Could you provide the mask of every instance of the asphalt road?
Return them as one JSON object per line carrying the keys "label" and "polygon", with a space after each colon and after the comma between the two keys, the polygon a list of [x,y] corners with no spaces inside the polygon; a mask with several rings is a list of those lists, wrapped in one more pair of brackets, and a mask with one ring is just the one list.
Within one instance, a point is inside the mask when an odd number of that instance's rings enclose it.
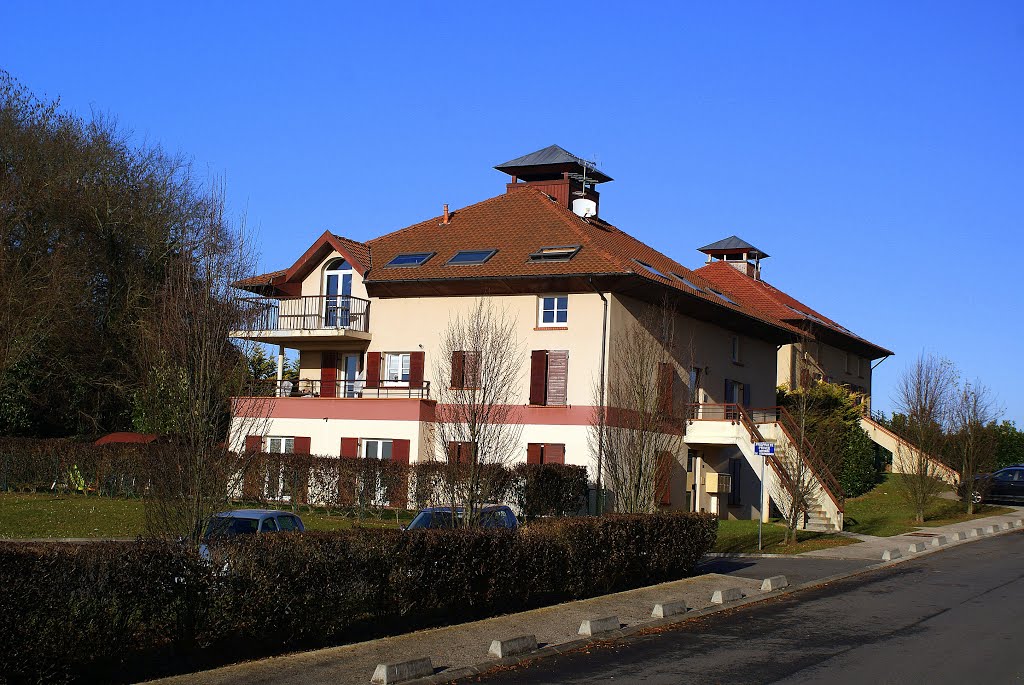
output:
{"label": "asphalt road", "polygon": [[608,682],[676,685],[688,683],[851,683],[929,683],[1024,683],[1024,552],[1023,531],[961,545],[897,565],[749,606],[687,621],[657,633],[592,645],[586,649],[459,682],[516,683],[581,683]]}

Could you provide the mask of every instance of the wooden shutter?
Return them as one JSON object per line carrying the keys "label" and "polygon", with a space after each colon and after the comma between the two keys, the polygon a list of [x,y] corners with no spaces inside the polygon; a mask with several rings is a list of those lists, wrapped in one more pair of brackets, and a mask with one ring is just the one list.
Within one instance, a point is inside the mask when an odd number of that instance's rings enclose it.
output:
{"label": "wooden shutter", "polygon": [[311,438],[307,437],[297,436],[293,438],[293,453],[298,454],[303,454],[307,455],[310,454],[311,448]]}
{"label": "wooden shutter", "polygon": [[245,437],[244,450],[246,455],[251,455],[259,453],[263,451],[263,437],[259,435],[249,435]]}
{"label": "wooden shutter", "polygon": [[547,362],[547,405],[565,405],[567,400],[567,372],[568,350],[548,351]]}
{"label": "wooden shutter", "polygon": [[728,498],[728,506],[737,506],[741,505],[739,488],[742,465],[741,459],[733,458],[730,461],[731,488]]}
{"label": "wooden shutter", "polygon": [[392,460],[396,463],[405,464],[409,464],[410,456],[410,440],[404,439],[392,440]]}
{"label": "wooden shutter", "polygon": [[320,393],[321,397],[337,397],[337,377],[338,355],[336,351],[325,351],[321,353],[321,384]]}
{"label": "wooden shutter", "polygon": [[542,464],[542,444],[538,443],[529,443],[527,450],[527,464]]}
{"label": "wooden shutter", "polygon": [[660,504],[667,506],[671,504],[671,467],[674,460],[671,453],[667,452],[661,452],[658,456],[658,483],[656,493],[656,497]]}
{"label": "wooden shutter", "polygon": [[380,384],[380,379],[382,356],[380,352],[368,352],[366,356],[366,377],[365,386],[369,388],[377,388]]}
{"label": "wooden shutter", "polygon": [[392,441],[392,463],[398,469],[392,490],[389,494],[389,502],[392,507],[406,508],[408,501],[409,473],[407,468],[410,458],[410,441],[406,439],[397,439]]}
{"label": "wooden shutter", "polygon": [[457,442],[449,441],[447,446],[448,458],[449,463],[459,463],[460,451],[460,444]]}
{"label": "wooden shutter", "polygon": [[535,405],[546,405],[547,359],[548,354],[546,350],[533,350],[531,354],[530,392],[529,399],[530,404]]}
{"label": "wooden shutter", "polygon": [[478,351],[468,351],[464,353],[464,371],[463,375],[464,381],[464,387],[473,388],[481,388],[480,367],[480,359],[481,353]]}
{"label": "wooden shutter", "polygon": [[410,353],[410,361],[409,384],[410,388],[417,388],[423,386],[424,376],[424,358],[425,354],[422,350]]}
{"label": "wooden shutter", "polygon": [[453,351],[451,365],[451,388],[462,388],[466,387],[465,382],[464,370],[465,366],[465,352],[461,351]]}
{"label": "wooden shutter", "polygon": [[543,458],[543,463],[548,464],[564,464],[565,447],[564,444],[553,444],[549,443],[544,445]]}
{"label": "wooden shutter", "polygon": [[673,365],[669,362],[661,362],[658,368],[658,411],[667,417],[673,415],[673,394],[674,372]]}
{"label": "wooden shutter", "polygon": [[242,488],[243,499],[252,500],[260,498],[262,494],[265,472],[262,458],[257,457],[263,450],[263,437],[258,435],[250,435],[245,437],[245,456],[250,458],[242,462],[244,470]]}
{"label": "wooden shutter", "polygon": [[341,457],[348,458],[358,458],[358,438],[341,438]]}

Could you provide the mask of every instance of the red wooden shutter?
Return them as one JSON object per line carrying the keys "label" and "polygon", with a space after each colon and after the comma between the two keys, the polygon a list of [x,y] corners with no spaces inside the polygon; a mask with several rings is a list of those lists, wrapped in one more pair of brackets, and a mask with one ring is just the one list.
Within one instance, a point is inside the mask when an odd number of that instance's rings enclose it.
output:
{"label": "red wooden shutter", "polygon": [[451,374],[451,388],[462,388],[466,387],[464,382],[465,352],[461,351],[452,351]]}
{"label": "red wooden shutter", "polygon": [[449,463],[459,463],[459,448],[460,444],[457,442],[449,441],[448,446],[448,459]]}
{"label": "red wooden shutter", "polygon": [[263,437],[259,435],[248,435],[245,439],[244,450],[247,455],[251,455],[259,453],[263,451]]}
{"label": "red wooden shutter", "polygon": [[308,437],[297,436],[293,438],[293,453],[298,454],[310,454],[311,448],[311,438]]}
{"label": "red wooden shutter", "polygon": [[464,376],[465,382],[465,386],[471,388],[481,388],[480,367],[480,357],[481,353],[478,351],[470,351],[465,353]]}
{"label": "red wooden shutter", "polygon": [[392,440],[392,460],[396,463],[405,464],[409,464],[410,456],[410,440]]}
{"label": "red wooden shutter", "polygon": [[392,463],[400,471],[396,475],[393,488],[389,495],[390,506],[406,508],[408,500],[409,473],[407,468],[410,458],[410,441],[405,439],[392,440]]}
{"label": "red wooden shutter", "polygon": [[341,456],[345,458],[358,458],[358,438],[341,438]]}
{"label": "red wooden shutter", "polygon": [[547,374],[546,405],[565,405],[567,401],[567,372],[568,350],[548,351],[547,362]]}
{"label": "red wooden shutter", "polygon": [[542,444],[538,443],[529,443],[527,451],[527,464],[542,464]]}
{"label": "red wooden shutter", "polygon": [[338,396],[337,387],[337,366],[338,356],[336,351],[325,351],[321,353],[321,384],[320,393],[321,397],[334,397]]}
{"label": "red wooden shutter", "polygon": [[263,437],[258,435],[250,435],[245,438],[244,456],[251,458],[243,462],[244,471],[243,475],[242,494],[243,498],[250,500],[257,499],[261,496],[265,474],[262,459],[254,457],[262,452],[263,446]]}
{"label": "red wooden shutter", "polygon": [[543,463],[548,464],[564,464],[565,447],[564,444],[549,444],[544,445]]}
{"label": "red wooden shutter", "polygon": [[671,490],[670,486],[671,468],[673,458],[670,452],[663,452],[658,454],[658,484],[655,497],[659,498],[662,505],[671,505]]}
{"label": "red wooden shutter", "polygon": [[529,399],[530,404],[535,405],[546,405],[547,356],[547,350],[533,350],[531,354],[530,392]]}
{"label": "red wooden shutter", "polygon": [[420,351],[410,353],[410,361],[409,384],[411,388],[417,388],[423,386],[424,376],[424,352]]}
{"label": "red wooden shutter", "polygon": [[381,360],[382,356],[380,352],[368,352],[366,356],[366,377],[365,386],[369,388],[377,388],[380,384]]}
{"label": "red wooden shutter", "polygon": [[668,362],[659,363],[658,374],[658,412],[670,417],[673,413],[673,395],[674,369],[672,364]]}

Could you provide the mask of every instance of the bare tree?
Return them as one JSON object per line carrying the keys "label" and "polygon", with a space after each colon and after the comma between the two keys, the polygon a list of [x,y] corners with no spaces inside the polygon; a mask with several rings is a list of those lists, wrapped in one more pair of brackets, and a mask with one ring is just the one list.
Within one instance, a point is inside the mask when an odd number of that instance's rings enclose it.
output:
{"label": "bare tree", "polygon": [[922,353],[901,375],[898,381],[895,400],[897,410],[906,416],[906,425],[893,460],[899,461],[893,468],[903,473],[896,483],[902,498],[914,509],[916,523],[923,523],[927,506],[935,496],[944,490],[946,486],[941,479],[943,466],[939,459],[946,451],[949,432],[957,390],[958,375],[955,366],[948,360]]}
{"label": "bare tree", "polygon": [[198,540],[202,523],[227,500],[228,493],[239,490],[245,464],[238,463],[242,445],[231,445],[228,439],[229,422],[235,435],[262,434],[273,398],[246,398],[249,379],[246,354],[253,344],[230,340],[231,331],[244,330],[246,311],[236,305],[232,283],[252,273],[254,259],[242,225],[235,228],[226,220],[223,187],[212,190],[202,213],[191,222],[181,235],[157,303],[141,337],[140,364],[144,376],[136,395],[135,410],[137,427],[167,436],[166,444],[154,452],[151,489],[146,502],[146,530],[157,536],[189,536]]}
{"label": "bare tree", "polygon": [[613,338],[605,391],[598,386],[594,387],[595,411],[589,434],[591,449],[601,461],[604,478],[612,491],[616,512],[649,513],[657,510],[662,488],[667,487],[672,462],[683,446],[681,400],[671,391],[679,369],[674,309],[666,302],[659,307],[647,306],[618,330]]}
{"label": "bare tree", "polygon": [[952,451],[958,464],[961,493],[968,513],[973,514],[976,502],[984,495],[976,476],[993,471],[996,464],[997,435],[989,425],[997,421],[1001,413],[989,388],[977,381],[973,383],[967,382],[958,390],[952,413]]}
{"label": "bare tree", "polygon": [[486,300],[479,298],[468,312],[452,318],[442,333],[434,366],[434,373],[439,415],[434,426],[434,438],[440,453],[448,457],[441,480],[446,504],[465,509],[463,520],[467,526],[479,515],[480,504],[503,499],[507,486],[504,467],[518,459],[522,429],[519,401],[524,351],[516,336],[516,320]]}

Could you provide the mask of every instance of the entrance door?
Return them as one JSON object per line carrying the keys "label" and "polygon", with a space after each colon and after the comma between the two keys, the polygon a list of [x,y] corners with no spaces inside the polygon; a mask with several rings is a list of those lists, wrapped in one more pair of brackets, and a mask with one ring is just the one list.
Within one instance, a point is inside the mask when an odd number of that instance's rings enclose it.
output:
{"label": "entrance door", "polygon": [[358,397],[361,389],[359,381],[359,363],[360,355],[356,354],[344,354],[341,369],[343,375],[344,393],[344,397],[351,398]]}

